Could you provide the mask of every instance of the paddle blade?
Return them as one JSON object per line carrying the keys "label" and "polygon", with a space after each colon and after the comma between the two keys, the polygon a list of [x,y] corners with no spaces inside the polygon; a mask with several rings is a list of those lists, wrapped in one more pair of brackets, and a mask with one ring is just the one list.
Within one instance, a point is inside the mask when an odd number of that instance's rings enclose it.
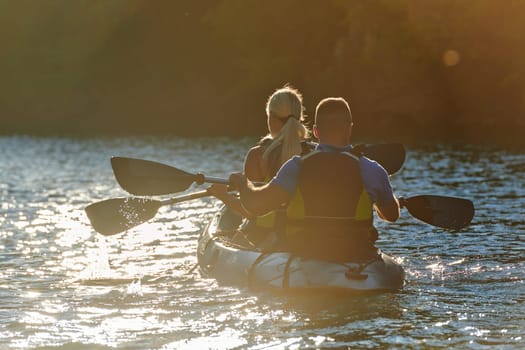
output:
{"label": "paddle blade", "polygon": [[155,216],[162,203],[160,201],[142,198],[114,198],[91,204],[85,210],[88,217],[94,229],[98,232],[106,236],[120,233],[147,221]]}
{"label": "paddle blade", "polygon": [[128,192],[134,195],[161,195],[179,192],[186,190],[193,182],[197,180],[198,175],[191,174],[182,170],[172,167],[168,165],[152,161],[123,157],[111,157],[111,164],[116,178],[120,186]]}
{"label": "paddle blade", "polygon": [[422,221],[435,226],[447,229],[459,230],[469,225],[474,215],[474,204],[469,200],[461,198],[432,195],[419,195],[413,197],[407,198],[405,202],[405,206],[412,215]]}
{"label": "paddle blade", "polygon": [[399,143],[389,143],[387,144],[378,144],[368,145],[362,148],[363,155],[370,159],[374,160],[380,164],[387,172],[390,176],[400,170],[404,163],[406,155],[405,149],[403,145]]}

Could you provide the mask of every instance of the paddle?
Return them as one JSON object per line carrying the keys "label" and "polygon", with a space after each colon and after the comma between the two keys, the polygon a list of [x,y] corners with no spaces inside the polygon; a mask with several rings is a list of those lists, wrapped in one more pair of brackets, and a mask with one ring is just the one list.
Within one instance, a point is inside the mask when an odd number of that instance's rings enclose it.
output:
{"label": "paddle", "polygon": [[372,160],[377,162],[386,170],[389,175],[391,175],[399,171],[404,163],[406,155],[405,149],[403,145],[399,143],[390,143],[388,144],[357,145],[352,149],[352,153],[359,155],[363,155]]}
{"label": "paddle", "polygon": [[120,186],[128,192],[134,195],[160,195],[174,193],[183,191],[187,189],[194,183],[198,184],[209,183],[216,183],[229,184],[228,180],[205,176],[202,174],[193,174],[168,165],[148,160],[123,157],[111,157],[111,163],[116,179]]}
{"label": "paddle", "polygon": [[469,225],[474,215],[474,205],[470,200],[454,197],[449,197],[434,195],[419,195],[407,198],[399,198],[400,206],[406,207],[412,216],[424,222],[441,228],[458,230]]}
{"label": "paddle", "polygon": [[[173,204],[188,200],[204,197],[210,194],[206,191],[198,192],[161,201],[152,199],[129,197],[131,198],[115,198],[91,204],[86,208],[86,212],[95,230],[104,235],[112,235],[120,233],[145,222],[154,217],[161,206]],[[443,228],[458,230],[468,225],[473,217],[474,209],[472,202],[461,198],[432,195],[419,195],[407,198],[400,198],[400,204],[407,209],[412,216],[429,224]]]}
{"label": "paddle", "polygon": [[[193,183],[199,184],[208,183],[217,183],[228,184],[228,180],[205,176],[199,173],[195,174],[164,164],[148,160],[124,157],[111,157],[111,164],[117,181],[122,188],[133,195],[144,195],[148,196],[169,194],[183,191],[190,187]],[[405,159],[405,150],[402,144],[379,144],[370,146],[361,145],[357,146],[352,152],[363,155],[375,160],[382,165],[389,174],[393,174],[400,169]]]}
{"label": "paddle", "polygon": [[210,196],[209,191],[201,191],[179,196],[164,200],[158,200],[134,197],[109,199],[94,203],[86,207],[85,211],[94,229],[101,234],[108,236],[120,233],[145,222],[154,217],[161,206],[170,205],[194,199]]}

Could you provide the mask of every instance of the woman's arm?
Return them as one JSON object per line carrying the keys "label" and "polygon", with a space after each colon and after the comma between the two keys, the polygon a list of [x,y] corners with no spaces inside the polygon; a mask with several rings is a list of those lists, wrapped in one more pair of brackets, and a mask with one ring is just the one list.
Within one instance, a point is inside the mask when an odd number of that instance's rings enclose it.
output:
{"label": "woman's arm", "polygon": [[244,173],[250,181],[257,182],[261,182],[265,181],[266,173],[264,166],[263,157],[264,149],[260,146],[255,146],[250,149],[247,154],[245,158],[244,167]]}

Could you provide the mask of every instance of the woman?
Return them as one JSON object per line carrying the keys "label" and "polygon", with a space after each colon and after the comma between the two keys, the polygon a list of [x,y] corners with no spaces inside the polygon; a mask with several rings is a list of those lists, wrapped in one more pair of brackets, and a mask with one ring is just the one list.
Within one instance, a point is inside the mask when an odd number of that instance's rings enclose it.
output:
{"label": "woman", "polygon": [[[309,138],[309,131],[303,123],[305,118],[302,97],[299,91],[289,85],[285,86],[275,91],[268,99],[266,104],[267,124],[269,133],[255,146],[250,149],[245,157],[244,172],[249,180],[256,182],[268,182],[276,173],[283,163],[295,155],[300,155],[308,152],[309,148],[305,141]],[[248,218],[254,218],[242,206],[238,198],[229,193],[227,185],[215,184],[208,188],[209,193],[221,200],[230,208]],[[266,227],[272,225],[267,223],[261,225]]]}

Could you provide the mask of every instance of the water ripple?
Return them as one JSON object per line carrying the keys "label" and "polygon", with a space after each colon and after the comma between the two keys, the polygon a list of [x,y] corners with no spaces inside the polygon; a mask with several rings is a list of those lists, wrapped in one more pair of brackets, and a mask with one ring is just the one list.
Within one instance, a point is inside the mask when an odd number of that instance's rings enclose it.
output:
{"label": "water ripple", "polygon": [[157,160],[188,170],[223,177],[242,168],[244,152],[255,140],[218,138],[214,139],[127,138],[105,139],[37,138],[19,136],[0,138],[2,153],[0,160],[0,211],[0,348],[107,349],[266,348],[425,348],[518,349],[524,347],[525,311],[524,211],[525,207],[525,155],[521,151],[472,146],[445,146],[409,147],[405,166],[391,181],[399,195],[436,194],[465,197],[475,201],[476,215],[470,227],[456,233],[432,227],[413,218],[405,210],[397,224],[378,223],[380,248],[396,256],[406,268],[408,283],[401,292],[367,296],[339,297],[304,296],[292,297],[269,295],[218,284],[215,280],[203,278],[195,269],[196,237],[219,206],[214,199],[204,198],[161,209],[154,220],[118,235],[107,237],[94,233],[83,210],[86,205],[99,200],[127,195],[117,184],[109,165],[109,157],[117,155]]}

